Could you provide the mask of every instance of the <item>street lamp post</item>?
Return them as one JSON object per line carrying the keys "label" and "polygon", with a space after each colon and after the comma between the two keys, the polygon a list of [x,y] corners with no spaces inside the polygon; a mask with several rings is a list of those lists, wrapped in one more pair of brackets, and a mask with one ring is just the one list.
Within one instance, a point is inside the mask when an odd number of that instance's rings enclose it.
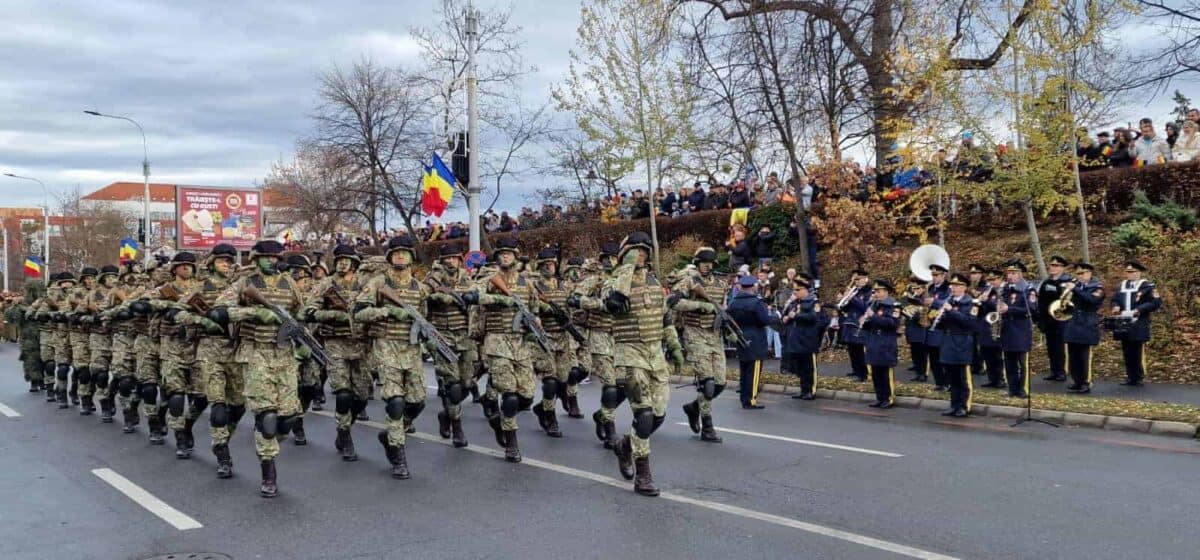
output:
{"label": "street lamp post", "polygon": [[43,264],[48,269],[50,262],[50,233],[48,197],[48,190],[43,182],[35,178],[17,175],[10,173],[6,173],[3,175],[13,178],[31,181],[38,183],[44,191],[44,204],[42,208],[44,222],[43,226],[44,242],[43,241],[44,253]]}
{"label": "street lamp post", "polygon": [[143,127],[136,121],[126,116],[104,114],[93,110],[85,110],[84,113],[94,116],[110,118],[127,121],[137,127],[142,137],[144,151],[143,168],[144,186],[143,217],[145,240],[142,248],[145,266],[149,266],[151,257],[149,249],[151,232],[150,211],[150,204],[151,200],[149,183],[150,171],[150,164],[148,158],[148,146]]}

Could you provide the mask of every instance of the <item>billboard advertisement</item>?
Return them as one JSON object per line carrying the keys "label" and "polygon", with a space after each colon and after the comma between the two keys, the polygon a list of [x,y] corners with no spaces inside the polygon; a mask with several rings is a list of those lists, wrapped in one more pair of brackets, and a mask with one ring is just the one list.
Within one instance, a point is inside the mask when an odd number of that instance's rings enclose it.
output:
{"label": "billboard advertisement", "polygon": [[220,243],[230,243],[242,251],[248,251],[262,234],[263,212],[261,190],[246,188],[197,187],[179,185],[176,190],[176,230],[178,234],[177,248],[181,250],[206,251]]}

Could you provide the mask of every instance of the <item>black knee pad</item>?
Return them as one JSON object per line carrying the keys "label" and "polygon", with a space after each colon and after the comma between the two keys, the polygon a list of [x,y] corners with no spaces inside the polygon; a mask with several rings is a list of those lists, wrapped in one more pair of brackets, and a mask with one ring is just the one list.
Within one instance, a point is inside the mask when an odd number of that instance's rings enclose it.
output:
{"label": "black knee pad", "polygon": [[602,407],[612,409],[618,407],[621,401],[621,396],[618,387],[614,385],[604,385],[601,390],[601,395],[600,399]]}
{"label": "black knee pad", "polygon": [[652,433],[662,426],[665,421],[665,415],[663,416],[654,416],[653,421],[652,429]]}
{"label": "black knee pad", "polygon": [[192,395],[190,399],[190,414],[197,416],[203,412],[207,408],[209,403],[206,395]]}
{"label": "black knee pad", "polygon": [[648,408],[640,409],[634,413],[633,425],[635,433],[639,438],[644,439],[649,438],[654,430],[654,417],[653,410]]}
{"label": "black knee pad", "polygon": [[174,393],[167,398],[167,405],[168,411],[171,416],[178,417],[182,416],[185,409],[185,395],[181,393]]}
{"label": "black knee pad", "polygon": [[303,402],[310,402],[314,399],[317,392],[317,387],[313,385],[303,385],[298,388],[298,397]]}
{"label": "black knee pad", "polygon": [[127,398],[131,396],[136,388],[136,380],[130,376],[122,376],[117,382],[117,389],[119,394],[123,397]]}
{"label": "black knee pad", "polygon": [[91,383],[92,379],[92,375],[89,368],[85,367],[75,368],[75,375],[77,383],[86,385]]}
{"label": "black knee pad", "polygon": [[55,376],[56,364],[52,361],[48,361],[43,364],[43,373],[46,378],[52,378]]}
{"label": "black knee pad", "polygon": [[418,417],[425,407],[425,402],[416,402],[414,403],[405,403],[404,408],[404,416],[410,421],[414,420]]}
{"label": "black knee pad", "polygon": [[247,409],[245,405],[229,406],[229,426],[236,426],[245,414]]}
{"label": "black knee pad", "polygon": [[456,405],[462,402],[467,396],[469,392],[461,382],[456,381],[448,384],[445,389],[445,398],[448,399],[450,403]]}
{"label": "black knee pad", "polygon": [[356,415],[362,413],[366,409],[368,401],[356,398],[352,398],[351,412]]}
{"label": "black knee pad", "polygon": [[210,426],[214,428],[221,428],[226,426],[229,424],[230,414],[229,407],[224,403],[214,403],[210,415]]}
{"label": "black knee pad", "polygon": [[340,390],[335,393],[335,410],[337,414],[342,414],[342,415],[351,413],[354,402],[354,396],[349,390]]}
{"label": "black knee pad", "polygon": [[96,387],[100,389],[107,389],[109,382],[109,373],[103,370],[99,370],[93,373],[93,382]]}
{"label": "black knee pad", "polygon": [[300,417],[296,414],[291,416],[278,416],[276,429],[277,431],[277,435],[281,435],[285,436],[290,433]]}
{"label": "black knee pad", "polygon": [[515,417],[520,409],[520,397],[515,393],[506,393],[501,396],[500,409],[504,416],[510,418]]}
{"label": "black knee pad", "polygon": [[616,385],[617,393],[618,398],[616,399],[618,404],[625,401],[627,398],[627,383],[623,380],[619,380]]}
{"label": "black knee pad", "polygon": [[542,391],[544,399],[555,399],[559,390],[559,384],[557,379],[553,377],[546,377],[542,379]]}
{"label": "black knee pad", "polygon": [[715,387],[713,395],[712,399],[713,398],[714,399],[722,393],[726,386],[727,385],[721,384],[716,384]]}
{"label": "black knee pad", "polygon": [[705,378],[698,381],[697,390],[706,400],[712,400],[716,395],[716,384],[714,378]]}
{"label": "black knee pad", "polygon": [[405,405],[404,401],[402,397],[393,397],[388,399],[385,406],[385,410],[389,418],[393,420],[400,420],[404,417]]}
{"label": "black knee pad", "polygon": [[530,410],[534,402],[534,399],[530,397],[526,397],[518,395],[518,411],[525,411]]}
{"label": "black knee pad", "polygon": [[263,437],[268,439],[275,438],[278,433],[278,414],[274,411],[265,411],[257,414],[255,418],[255,427]]}
{"label": "black knee pad", "polygon": [[139,386],[138,391],[143,402],[153,405],[157,403],[158,393],[158,385],[153,383],[147,383]]}
{"label": "black knee pad", "polygon": [[70,366],[61,364],[56,367],[56,377],[59,381],[66,382],[68,378],[68,375],[70,370]]}

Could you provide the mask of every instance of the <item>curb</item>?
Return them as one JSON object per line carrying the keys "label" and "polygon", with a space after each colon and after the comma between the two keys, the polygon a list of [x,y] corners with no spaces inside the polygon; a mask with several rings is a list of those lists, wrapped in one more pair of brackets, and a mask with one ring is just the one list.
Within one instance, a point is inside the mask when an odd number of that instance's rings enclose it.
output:
{"label": "curb", "polygon": [[[1200,437],[1200,425],[1189,423],[1059,411],[1039,409],[1031,409],[1032,417],[1065,425],[1088,428],[1141,433],[1170,437],[1194,439]],[[977,404],[972,406],[972,415],[1009,419],[1024,418],[1025,408],[1010,406]],[[907,396],[897,396],[894,403],[901,408],[942,411],[949,407],[949,401]],[[816,398],[854,402],[874,402],[874,394],[843,390],[833,391],[819,388],[814,391]],[[760,392],[783,394],[791,387],[775,384],[764,384]],[[671,376],[669,380],[673,383],[687,382],[691,377]]]}

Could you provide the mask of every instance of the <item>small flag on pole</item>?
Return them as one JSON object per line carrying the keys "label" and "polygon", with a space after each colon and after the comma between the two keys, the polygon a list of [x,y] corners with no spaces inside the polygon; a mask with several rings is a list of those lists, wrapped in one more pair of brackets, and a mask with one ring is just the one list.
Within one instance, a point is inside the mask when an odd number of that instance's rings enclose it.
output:
{"label": "small flag on pole", "polygon": [[453,195],[453,190],[456,180],[453,174],[435,152],[432,159],[432,165],[424,167],[422,203],[422,209],[425,214],[440,217],[449,205]]}
{"label": "small flag on pole", "polygon": [[24,263],[24,276],[27,278],[41,278],[44,267],[44,263],[41,258],[34,256],[26,256]]}
{"label": "small flag on pole", "polygon": [[119,261],[123,263],[125,262],[132,261],[136,259],[139,251],[137,242],[133,239],[129,237],[121,238],[119,249]]}

